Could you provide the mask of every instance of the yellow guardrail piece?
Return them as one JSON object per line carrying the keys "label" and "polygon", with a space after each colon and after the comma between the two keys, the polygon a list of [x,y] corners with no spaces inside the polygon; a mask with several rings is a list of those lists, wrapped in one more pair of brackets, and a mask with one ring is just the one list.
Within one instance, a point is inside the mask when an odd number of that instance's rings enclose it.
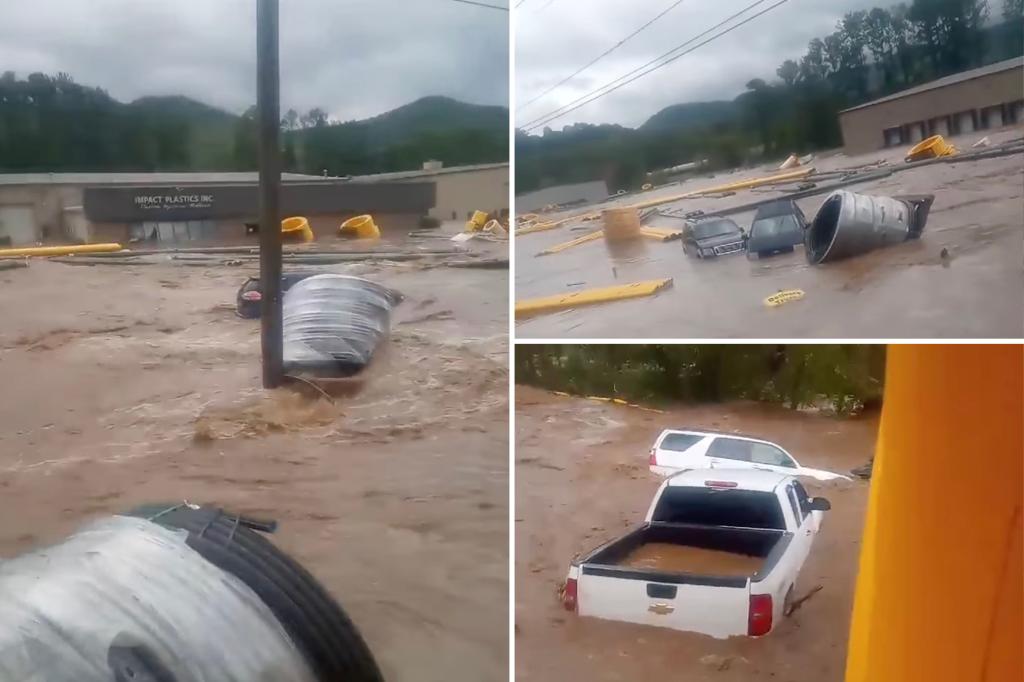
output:
{"label": "yellow guardrail piece", "polygon": [[537,256],[548,255],[555,254],[575,246],[602,238],[603,236],[603,231],[599,230],[580,237],[573,240],[555,245],[538,253]]}
{"label": "yellow guardrail piece", "polygon": [[43,257],[120,251],[124,248],[118,243],[98,243],[96,244],[88,244],[57,246],[31,247],[0,249],[0,258],[17,257]]}
{"label": "yellow guardrail piece", "polygon": [[671,286],[674,281],[670,278],[665,278],[592,289],[525,300],[517,302],[515,306],[515,317],[523,318],[581,306],[648,296]]}
{"label": "yellow guardrail piece", "polygon": [[538,223],[517,229],[514,233],[516,236],[555,229],[559,227],[567,221],[557,221],[559,222],[545,223]]}
{"label": "yellow guardrail piece", "polygon": [[661,241],[667,241],[680,238],[683,233],[679,230],[675,230],[667,228],[659,228],[644,226],[640,227],[640,233],[642,236]]}
{"label": "yellow guardrail piece", "polygon": [[764,299],[764,304],[768,307],[776,307],[786,303],[804,298],[805,294],[803,290],[795,289],[797,290],[788,290],[780,291]]}

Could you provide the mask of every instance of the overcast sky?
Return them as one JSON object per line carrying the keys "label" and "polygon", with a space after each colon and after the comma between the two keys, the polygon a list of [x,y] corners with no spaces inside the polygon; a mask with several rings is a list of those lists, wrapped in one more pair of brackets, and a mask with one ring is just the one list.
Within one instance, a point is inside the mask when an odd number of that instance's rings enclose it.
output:
{"label": "overcast sky", "polygon": [[[635,127],[667,105],[692,101],[733,99],[751,78],[775,79],[775,68],[789,57],[797,61],[812,38],[827,36],[844,13],[853,10],[895,4],[896,0],[790,0],[777,8],[668,65],[549,124],[554,130],[575,122],[614,123]],[[578,69],[671,5],[674,0],[524,0],[516,15],[516,96],[517,108]],[[573,80],[516,114],[517,127],[547,114],[663,54],[750,4],[752,0],[685,0],[657,22]],[[774,4],[775,0],[768,0],[741,18]],[[990,0],[993,15],[1001,10],[1000,0]]]}
{"label": "overcast sky", "polygon": [[[282,113],[291,107],[301,112],[320,105],[338,120],[359,119],[378,114],[427,95],[443,95],[478,104],[508,104],[508,13],[445,0],[281,0]],[[14,70],[21,78],[34,71],[70,73],[78,83],[102,87],[123,102],[145,95],[180,94],[239,113],[255,101],[255,0],[3,0],[0,4],[0,70]],[[487,0],[506,7],[508,0]]]}

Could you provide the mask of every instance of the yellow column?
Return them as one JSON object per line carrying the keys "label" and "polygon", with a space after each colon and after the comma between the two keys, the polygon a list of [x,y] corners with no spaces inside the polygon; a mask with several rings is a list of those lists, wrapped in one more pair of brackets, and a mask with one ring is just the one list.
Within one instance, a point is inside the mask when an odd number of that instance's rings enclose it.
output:
{"label": "yellow column", "polygon": [[1024,679],[1022,512],[1024,441],[1024,346],[963,345],[891,345],[889,349],[883,410],[862,548],[846,669],[846,682],[1015,682]]}

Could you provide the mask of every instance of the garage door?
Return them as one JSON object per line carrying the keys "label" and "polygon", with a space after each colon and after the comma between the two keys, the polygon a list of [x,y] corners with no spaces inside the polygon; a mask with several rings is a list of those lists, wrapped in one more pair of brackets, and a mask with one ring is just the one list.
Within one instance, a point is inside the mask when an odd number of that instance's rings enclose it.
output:
{"label": "garage door", "polygon": [[38,240],[35,225],[33,206],[5,206],[0,208],[0,242],[15,246],[35,243]]}

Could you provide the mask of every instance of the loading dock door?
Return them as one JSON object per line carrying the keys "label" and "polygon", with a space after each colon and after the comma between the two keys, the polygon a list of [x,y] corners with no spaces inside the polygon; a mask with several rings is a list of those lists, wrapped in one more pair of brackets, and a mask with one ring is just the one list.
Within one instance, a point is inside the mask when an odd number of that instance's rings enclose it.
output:
{"label": "loading dock door", "polygon": [[33,206],[2,206],[0,210],[0,243],[5,243],[13,246],[17,246],[35,243],[38,239],[36,230]]}

